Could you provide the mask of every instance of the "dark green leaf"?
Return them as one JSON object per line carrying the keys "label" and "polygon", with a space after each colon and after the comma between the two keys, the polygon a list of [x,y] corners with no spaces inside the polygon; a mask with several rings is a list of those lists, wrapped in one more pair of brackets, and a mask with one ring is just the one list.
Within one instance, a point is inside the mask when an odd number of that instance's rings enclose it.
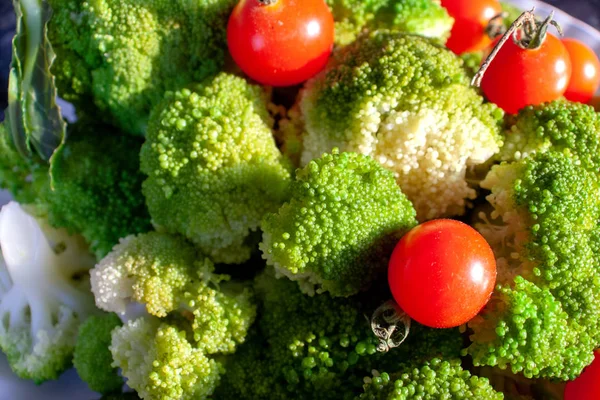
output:
{"label": "dark green leaf", "polygon": [[56,102],[56,90],[54,77],[50,71],[55,55],[47,36],[47,24],[51,16],[51,8],[46,0],[13,0],[17,21],[17,32],[13,40],[13,54],[9,82],[9,103],[6,114],[7,127],[19,152],[26,157],[38,157],[52,165],[52,157],[65,141],[66,124],[62,117],[60,108]]}

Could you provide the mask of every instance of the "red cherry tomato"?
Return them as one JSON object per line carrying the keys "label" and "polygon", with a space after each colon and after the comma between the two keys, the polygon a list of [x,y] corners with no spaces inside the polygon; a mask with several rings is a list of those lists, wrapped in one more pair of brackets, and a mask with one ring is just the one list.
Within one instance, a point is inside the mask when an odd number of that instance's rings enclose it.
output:
{"label": "red cherry tomato", "polygon": [[600,398],[600,353],[596,351],[594,360],[591,365],[585,368],[581,375],[574,380],[567,383],[565,387],[564,396],[564,400],[596,400]]}
{"label": "red cherry tomato", "polygon": [[451,50],[457,54],[480,51],[489,46],[492,40],[486,32],[486,28],[491,19],[502,12],[502,8],[499,0],[442,0],[441,4],[455,20],[451,33],[446,45]]}
{"label": "red cherry tomato", "polygon": [[476,230],[461,222],[447,219],[440,219],[426,222],[414,228],[403,237],[395,248],[389,263],[388,280],[395,301],[411,318],[424,325],[436,328],[447,328],[462,325],[478,314],[488,301],[494,288],[496,279],[496,263],[494,255],[488,243]]}
{"label": "red cherry tomato", "polygon": [[234,9],[230,17],[227,29],[227,38],[229,50],[235,62],[249,77],[265,85],[280,86],[291,86],[302,82],[315,75],[325,66],[332,51],[334,36],[334,23],[332,15],[324,0],[241,0]]}
{"label": "red cherry tomato", "polygon": [[562,42],[569,54],[572,66],[572,74],[565,95],[568,100],[585,103],[590,101],[600,86],[600,61],[595,53],[587,46],[581,42],[575,39],[563,39]]}
{"label": "red cherry tomato", "polygon": [[[535,105],[555,100],[563,96],[567,88],[571,75],[571,63],[568,51],[559,39],[549,33],[538,49],[523,49],[511,39],[507,40],[501,48],[484,75],[481,84],[481,88],[488,100],[496,104],[508,113],[514,114],[527,105]],[[499,39],[495,39],[495,45]]]}

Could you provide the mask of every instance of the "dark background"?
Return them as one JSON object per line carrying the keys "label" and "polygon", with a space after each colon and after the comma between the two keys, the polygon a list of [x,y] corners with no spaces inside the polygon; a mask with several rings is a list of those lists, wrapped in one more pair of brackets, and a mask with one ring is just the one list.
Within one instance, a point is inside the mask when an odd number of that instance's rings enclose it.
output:
{"label": "dark background", "polygon": [[[4,119],[3,111],[6,107],[6,97],[8,81],[8,70],[11,58],[10,49],[11,41],[14,29],[15,19],[12,9],[12,0],[0,0],[0,121]],[[599,29],[600,29],[600,0],[546,0],[546,2],[553,5]]]}

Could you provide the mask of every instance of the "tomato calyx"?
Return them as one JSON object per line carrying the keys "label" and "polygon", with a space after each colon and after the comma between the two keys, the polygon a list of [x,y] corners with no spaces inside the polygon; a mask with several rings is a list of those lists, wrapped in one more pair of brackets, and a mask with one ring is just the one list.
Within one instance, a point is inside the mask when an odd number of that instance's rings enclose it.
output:
{"label": "tomato calyx", "polygon": [[486,71],[506,41],[512,38],[513,42],[523,50],[535,50],[540,48],[546,39],[547,33],[550,26],[554,26],[557,30],[559,35],[563,36],[563,32],[561,27],[554,19],[554,10],[544,21],[539,21],[534,14],[535,6],[531,10],[523,12],[511,25],[509,29],[505,32],[484,61],[472,80],[471,85],[477,87],[481,87],[481,82]]}
{"label": "tomato calyx", "polygon": [[394,300],[388,300],[377,308],[374,312],[371,318],[371,329],[379,341],[377,351],[382,352],[386,352],[401,345],[407,339],[410,329],[411,323],[411,319],[398,305]]}
{"label": "tomato calyx", "polygon": [[501,12],[490,19],[485,29],[485,32],[488,37],[493,40],[494,39],[505,34],[506,30],[503,20],[508,17],[508,12]]}

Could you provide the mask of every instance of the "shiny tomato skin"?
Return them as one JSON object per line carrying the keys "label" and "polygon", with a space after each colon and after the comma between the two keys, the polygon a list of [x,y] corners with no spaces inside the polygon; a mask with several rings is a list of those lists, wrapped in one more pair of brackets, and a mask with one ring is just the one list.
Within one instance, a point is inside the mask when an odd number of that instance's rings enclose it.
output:
{"label": "shiny tomato skin", "polygon": [[570,56],[572,67],[572,74],[565,95],[568,100],[583,103],[588,103],[592,98],[600,85],[600,60],[593,50],[583,43],[575,39],[562,39],[563,46],[565,46]]}
{"label": "shiny tomato skin", "polygon": [[389,263],[388,280],[394,299],[407,315],[421,324],[435,328],[448,328],[462,325],[477,315],[489,300],[496,282],[496,263],[494,255],[488,243],[475,229],[461,222],[447,219],[439,219],[426,222],[414,228],[401,238],[393,252]]}
{"label": "shiny tomato skin", "polygon": [[[506,112],[510,114],[516,114],[519,110],[528,105],[536,105],[555,100],[563,96],[567,88],[571,75],[571,63],[569,54],[560,40],[552,34],[547,34],[543,43],[538,49],[522,49],[511,39],[507,40],[491,63],[482,79],[481,88],[488,100],[496,104]],[[495,45],[499,39],[495,39]]]}
{"label": "shiny tomato skin", "polygon": [[591,365],[585,368],[581,375],[579,377],[572,381],[567,382],[564,393],[564,400],[595,400],[600,399],[600,352],[596,351],[595,354],[595,358]]}
{"label": "shiny tomato skin", "polygon": [[334,32],[334,23],[332,14],[323,0],[277,0],[272,4],[265,5],[258,0],[239,0],[230,17],[227,30],[228,47],[233,59],[248,76],[261,84],[275,86],[290,86],[301,83],[318,73],[326,64],[333,48]]}
{"label": "shiny tomato skin", "polygon": [[451,33],[446,45],[450,50],[459,55],[468,52],[472,52],[481,51],[491,44],[492,40],[486,33],[486,27],[491,19],[502,12],[502,8],[499,0],[442,0],[441,4],[455,20]]}

